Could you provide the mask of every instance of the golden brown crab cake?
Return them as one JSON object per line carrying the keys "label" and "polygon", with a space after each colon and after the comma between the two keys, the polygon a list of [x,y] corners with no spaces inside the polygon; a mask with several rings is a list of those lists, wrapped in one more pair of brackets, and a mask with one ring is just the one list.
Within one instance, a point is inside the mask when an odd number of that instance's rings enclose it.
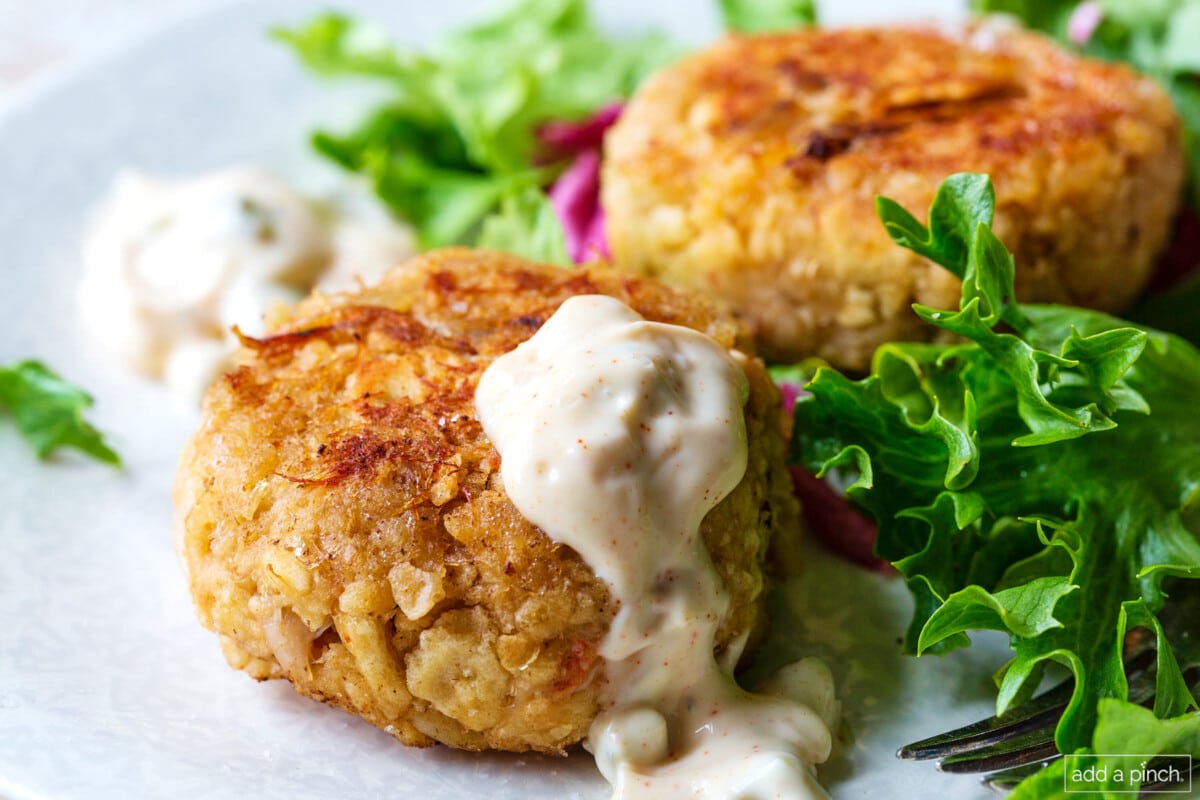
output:
{"label": "golden brown crab cake", "polygon": [[874,214],[875,196],[889,196],[919,214],[928,207],[939,181],[958,171],[991,173],[999,202],[995,230],[1015,255],[1017,294],[1026,301],[1063,302],[1116,311],[1125,306],[1143,289],[1177,212],[1184,171],[1180,124],[1165,92],[1128,68],[1069,55],[1043,36],[990,22],[952,32],[928,29],[815,29],[775,35],[729,38],[655,75],[642,86],[608,135],[602,185],[609,243],[618,266],[705,291],[727,302],[750,326],[764,357],[789,361],[815,355],[847,368],[864,369],[879,343],[929,336],[909,307],[914,301],[941,308],[957,308],[958,282],[944,270],[892,244]]}
{"label": "golden brown crab cake", "polygon": [[[700,329],[728,348],[743,346],[737,325],[701,296],[599,267],[564,270],[489,252],[454,249],[427,254],[393,270],[378,286],[353,294],[311,298],[279,317],[263,340],[244,339],[238,367],[218,381],[207,395],[202,424],[183,452],[176,486],[177,536],[200,620],[219,634],[227,661],[258,679],[287,678],[298,691],[361,716],[408,744],[557,752],[582,739],[598,710],[601,661],[597,652],[614,611],[608,589],[572,549],[558,545],[520,515],[503,492],[498,455],[476,421],[473,396],[477,380],[490,362],[529,337],[571,295],[601,293],[621,299],[647,318]],[[778,394],[758,358],[744,359],[752,392],[745,410],[750,462],[741,484],[705,518],[702,534],[733,601],[718,646],[762,631],[765,556],[772,535],[797,533],[797,510],[786,474]]]}

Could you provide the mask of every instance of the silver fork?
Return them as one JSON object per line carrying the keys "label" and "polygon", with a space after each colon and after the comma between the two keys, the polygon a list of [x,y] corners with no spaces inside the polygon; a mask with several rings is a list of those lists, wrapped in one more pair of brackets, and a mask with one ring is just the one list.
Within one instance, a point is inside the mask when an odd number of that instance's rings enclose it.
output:
{"label": "silver fork", "polygon": [[[1007,790],[1060,756],[1054,742],[1054,729],[1071,695],[1074,682],[1070,678],[1001,716],[993,717],[904,746],[896,753],[899,758],[909,760],[938,760],[937,769],[951,773],[984,773],[983,782],[994,789]],[[1160,618],[1174,648],[1186,681],[1194,696],[1200,696],[1200,613],[1200,591],[1178,585]],[[1129,687],[1129,701],[1148,706],[1153,705],[1155,690],[1155,642],[1145,629],[1135,629],[1127,639],[1124,661]],[[1148,784],[1142,787],[1143,792],[1159,790],[1169,786]],[[1200,770],[1198,762],[1192,772]]]}

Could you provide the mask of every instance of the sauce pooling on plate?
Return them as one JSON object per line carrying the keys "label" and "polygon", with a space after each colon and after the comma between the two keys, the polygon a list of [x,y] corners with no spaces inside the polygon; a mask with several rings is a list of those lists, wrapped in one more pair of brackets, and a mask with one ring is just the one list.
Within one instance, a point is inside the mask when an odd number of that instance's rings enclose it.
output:
{"label": "sauce pooling on plate", "polygon": [[741,652],[741,642],[730,645],[721,664],[714,657],[715,636],[730,603],[699,532],[702,520],[741,480],[748,462],[743,409],[748,390],[745,375],[732,356],[711,339],[691,329],[646,321],[624,304],[605,295],[569,298],[529,341],[496,360],[482,376],[475,396],[479,420],[500,454],[504,489],[518,510],[552,538],[575,549],[612,590],[617,612],[600,652],[606,661],[605,711],[593,722],[587,746],[621,800],[692,797],[725,800],[825,797],[811,766],[827,759],[832,741],[826,723],[807,706],[788,699],[751,694],[736,686],[731,671]]}
{"label": "sauce pooling on plate", "polygon": [[185,180],[168,181],[130,172],[119,177],[105,206],[100,210],[84,247],[84,272],[78,292],[81,315],[90,332],[129,367],[155,378],[162,378],[176,394],[195,401],[218,373],[227,367],[234,343],[233,326],[252,337],[264,334],[263,314],[276,302],[292,303],[302,298],[319,282],[322,290],[352,289],[354,274],[369,281],[413,252],[411,235],[397,223],[364,214],[362,203],[344,209],[311,201],[277,175],[258,166],[232,167]]}

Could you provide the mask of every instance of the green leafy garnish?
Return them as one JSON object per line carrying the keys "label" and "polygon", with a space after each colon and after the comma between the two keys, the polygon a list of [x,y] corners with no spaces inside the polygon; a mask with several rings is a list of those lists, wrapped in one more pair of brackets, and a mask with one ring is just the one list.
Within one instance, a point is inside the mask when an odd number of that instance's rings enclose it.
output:
{"label": "green leafy garnish", "polygon": [[19,431],[34,449],[39,458],[46,458],[63,446],[75,448],[101,461],[115,465],[120,463],[120,457],[106,445],[101,434],[83,419],[82,412],[93,403],[92,397],[64,380],[39,361],[26,360],[0,369],[0,407],[11,416]]}
{"label": "green leafy garnish", "polygon": [[1172,97],[1184,125],[1186,150],[1190,167],[1190,204],[1200,211],[1200,47],[1200,4],[1192,0],[1092,0],[1102,14],[1100,24],[1081,46],[1070,34],[1069,23],[1081,0],[972,0],[973,9],[983,12],[1003,12],[1017,17],[1030,27],[1050,34],[1066,45],[1090,55],[1108,60],[1126,62],[1158,80]]}
{"label": "green leafy garnish", "polygon": [[916,609],[904,643],[908,653],[943,652],[969,644],[968,631],[991,628],[1009,634],[1015,656],[998,674],[998,713],[1021,701],[1035,689],[1048,662],[1062,664],[1075,675],[1075,691],[1055,733],[1060,751],[1070,754],[1100,742],[1102,711],[1114,720],[1129,707],[1121,649],[1128,629],[1148,628],[1159,644],[1155,717],[1170,720],[1196,708],[1159,617],[1179,581],[1200,576],[1200,351],[1176,336],[1138,327],[1098,312],[1060,306],[1018,305],[1013,296],[1013,258],[990,230],[995,199],[987,176],[957,174],[941,185],[925,226],[890,200],[879,200],[879,214],[895,242],[931,258],[963,279],[958,310],[914,309],[923,320],[965,340],[954,344],[891,343],[876,351],[870,376],[856,382],[828,368],[819,369],[796,407],[793,460],[821,475],[836,468],[857,476],[847,495],[878,520],[877,554],[893,562],[911,589]]}
{"label": "green leafy garnish", "polygon": [[[317,150],[348,170],[368,176],[379,195],[394,212],[414,225],[422,247],[473,242],[485,217],[499,209],[510,222],[515,210],[538,211],[520,198],[551,183],[565,164],[544,153],[537,139],[537,128],[546,122],[582,119],[605,105],[628,96],[644,76],[676,55],[661,36],[650,34],[623,40],[601,34],[590,18],[585,0],[522,0],[498,17],[458,32],[424,52],[398,50],[375,28],[338,14],[322,15],[300,27],[275,31],[315,73],[333,77],[364,77],[380,81],[391,90],[391,98],[350,133],[319,132],[313,137]],[[544,226],[531,218],[521,224]]]}
{"label": "green leafy garnish", "polygon": [[528,189],[522,193],[505,198],[498,213],[492,215],[485,220],[477,245],[482,248],[512,253],[537,262],[569,266],[572,262],[567,253],[564,232],[547,195],[539,190]]}
{"label": "green leafy garnish", "polygon": [[[1098,791],[1113,800],[1135,796],[1142,783],[1134,778],[1138,770],[1130,769],[1131,759],[1113,757],[1125,754],[1139,755],[1154,754],[1188,755],[1200,752],[1200,714],[1191,714],[1171,719],[1161,719],[1152,711],[1133,704],[1107,699],[1101,700],[1095,736],[1095,746],[1081,752],[1103,754],[1087,761],[1059,760],[1018,786],[1011,796],[1011,800],[1045,800],[1050,797],[1070,800],[1081,796],[1080,790]],[[1075,778],[1069,780],[1066,771],[1069,767],[1073,770],[1092,763],[1103,769],[1104,781],[1085,782]],[[1180,759],[1173,761],[1185,782],[1187,777]],[[1133,759],[1134,764],[1144,759]]]}
{"label": "green leafy garnish", "polygon": [[814,0],[719,0],[719,7],[726,29],[743,33],[757,33],[782,31],[816,24],[816,10]]}

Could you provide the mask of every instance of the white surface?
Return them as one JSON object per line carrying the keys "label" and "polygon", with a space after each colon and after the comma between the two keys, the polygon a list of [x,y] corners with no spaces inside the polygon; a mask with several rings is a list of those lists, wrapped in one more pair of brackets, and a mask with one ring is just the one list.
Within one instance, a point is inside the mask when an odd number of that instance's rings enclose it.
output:
{"label": "white surface", "polygon": [[[564,760],[411,750],[356,719],[294,695],[286,684],[257,684],[224,664],[216,639],[196,623],[169,541],[170,489],[177,450],[195,422],[195,412],[173,405],[163,389],[107,368],[76,325],[72,306],[79,242],[89,212],[121,165],[179,176],[237,161],[260,161],[292,177],[329,180],[306,146],[306,132],[317,122],[352,121],[361,93],[315,82],[263,34],[272,23],[301,19],[326,5],[322,0],[272,0],[224,8],[76,72],[12,108],[0,125],[0,241],[4,241],[0,363],[31,356],[41,357],[97,395],[93,420],[109,434],[127,464],[120,472],[70,456],[39,466],[8,425],[0,425],[0,644],[0,797],[27,798],[398,798],[517,800],[608,797],[606,787],[585,754]],[[797,654],[825,653],[842,690],[849,727],[838,756],[820,773],[837,797],[990,797],[974,779],[940,776],[931,766],[900,763],[891,754],[901,743],[989,713],[992,696],[989,676],[1005,657],[1002,641],[944,658],[900,658],[897,641],[909,608],[905,588],[814,553],[807,579],[788,593],[825,621],[819,625],[784,607],[776,619]],[[441,0],[435,5],[366,0],[346,5],[381,20],[405,40],[419,41],[479,13],[481,3]],[[683,39],[697,42],[714,31],[715,20],[693,3],[605,2],[602,16],[617,28],[632,29],[642,20],[669,26]]]}
{"label": "white surface", "polygon": [[169,19],[213,7],[226,0],[37,0],[0,0],[0,107],[29,82],[70,62],[95,55],[139,35],[156,29]]}

